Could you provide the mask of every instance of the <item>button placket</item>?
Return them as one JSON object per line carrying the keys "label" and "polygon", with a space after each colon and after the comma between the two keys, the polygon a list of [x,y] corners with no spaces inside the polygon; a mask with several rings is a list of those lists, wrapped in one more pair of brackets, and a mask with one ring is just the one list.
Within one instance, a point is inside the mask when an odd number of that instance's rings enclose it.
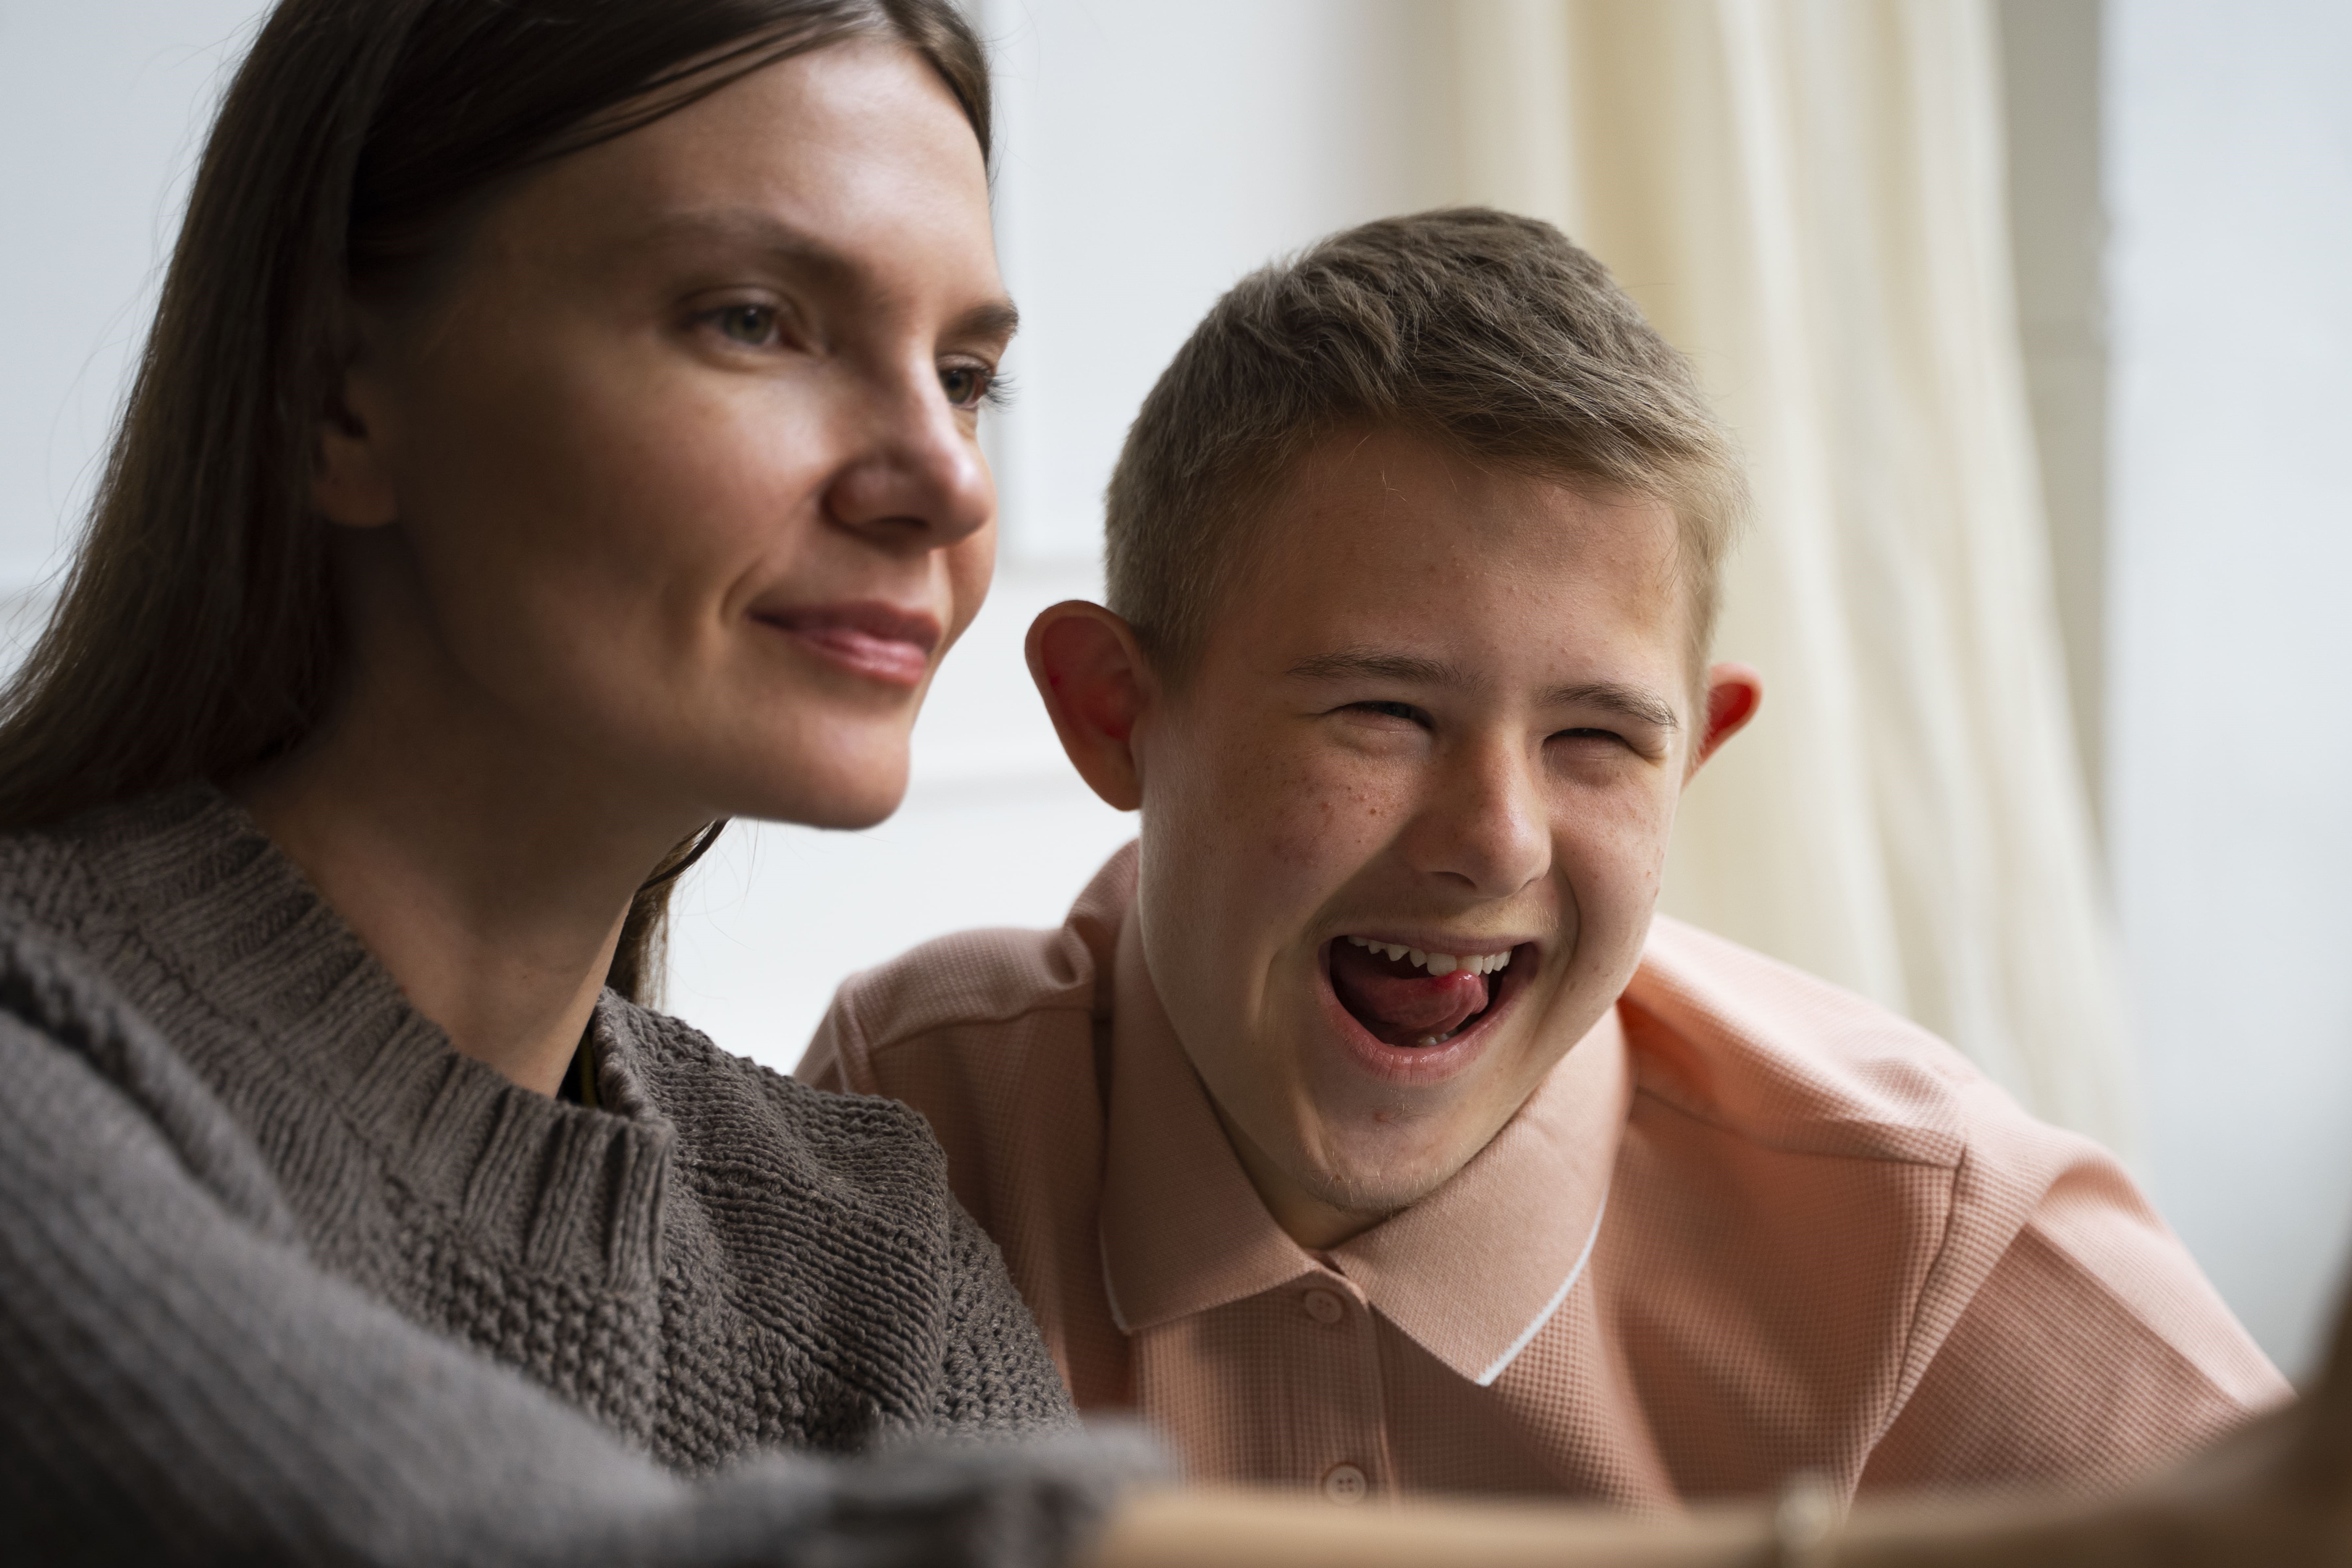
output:
{"label": "button placket", "polygon": [[1308,1482],[1319,1497],[1337,1506],[1355,1506],[1372,1497],[1376,1485],[1374,1467],[1385,1457],[1386,1436],[1382,1427],[1382,1394],[1370,1309],[1349,1281],[1335,1270],[1310,1275],[1288,1300],[1307,1323],[1299,1326],[1325,1348],[1315,1352],[1316,1358],[1337,1356],[1328,1371],[1339,1373],[1341,1363],[1363,1365],[1370,1376],[1341,1374],[1322,1387],[1322,1398],[1335,1402],[1328,1412],[1337,1425],[1324,1433],[1323,1468],[1308,1471]]}

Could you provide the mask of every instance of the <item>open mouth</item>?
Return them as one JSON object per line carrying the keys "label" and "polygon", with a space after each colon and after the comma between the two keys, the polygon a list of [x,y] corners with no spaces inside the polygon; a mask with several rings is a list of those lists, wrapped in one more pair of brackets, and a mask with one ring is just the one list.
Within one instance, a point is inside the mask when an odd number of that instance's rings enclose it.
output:
{"label": "open mouth", "polygon": [[1491,1015],[1503,997],[1517,948],[1463,954],[1434,952],[1361,936],[1345,936],[1328,945],[1328,975],[1336,999],[1364,1030],[1384,1045],[1409,1049],[1441,1047]]}

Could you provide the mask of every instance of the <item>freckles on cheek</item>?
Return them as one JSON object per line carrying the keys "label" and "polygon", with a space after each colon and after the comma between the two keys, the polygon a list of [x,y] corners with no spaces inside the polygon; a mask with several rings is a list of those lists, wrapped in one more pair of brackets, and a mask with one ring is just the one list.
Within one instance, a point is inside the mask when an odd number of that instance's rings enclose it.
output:
{"label": "freckles on cheek", "polygon": [[1673,799],[1643,795],[1621,802],[1591,840],[1596,860],[1605,862],[1622,883],[1630,883],[1645,899],[1654,900],[1661,889],[1674,817]]}
{"label": "freckles on cheek", "polygon": [[1361,787],[1316,775],[1312,770],[1300,769],[1280,783],[1282,808],[1272,817],[1263,852],[1272,860],[1299,870],[1310,870],[1359,859],[1387,837],[1392,811],[1385,797]]}

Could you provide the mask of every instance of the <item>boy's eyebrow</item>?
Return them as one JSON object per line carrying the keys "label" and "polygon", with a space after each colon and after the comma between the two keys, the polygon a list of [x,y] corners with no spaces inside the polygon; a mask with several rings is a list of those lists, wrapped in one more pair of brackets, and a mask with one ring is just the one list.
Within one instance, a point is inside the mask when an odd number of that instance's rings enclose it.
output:
{"label": "boy's eyebrow", "polygon": [[[1352,648],[1312,656],[1292,666],[1288,673],[1294,679],[1323,681],[1370,678],[1423,685],[1465,685],[1464,672],[1448,661],[1372,648]],[[1554,687],[1541,694],[1544,707],[1595,707],[1667,731],[1680,729],[1680,721],[1673,707],[1655,694],[1622,683],[1604,681]]]}
{"label": "boy's eyebrow", "polygon": [[1288,673],[1295,679],[1319,680],[1372,678],[1423,684],[1462,684],[1461,673],[1455,667],[1444,661],[1369,648],[1352,648],[1308,657],[1292,667]]}
{"label": "boy's eyebrow", "polygon": [[1636,688],[1612,682],[1598,682],[1555,688],[1543,694],[1545,706],[1593,706],[1668,731],[1680,729],[1680,721],[1673,708],[1656,695]]}

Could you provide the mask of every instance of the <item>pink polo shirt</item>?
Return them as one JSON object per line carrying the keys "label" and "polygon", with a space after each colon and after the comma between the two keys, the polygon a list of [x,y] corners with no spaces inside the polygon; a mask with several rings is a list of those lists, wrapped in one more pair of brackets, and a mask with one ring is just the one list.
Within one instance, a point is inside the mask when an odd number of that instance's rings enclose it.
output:
{"label": "pink polo shirt", "polygon": [[1882,1008],[1746,950],[1662,917],[1621,1004],[1571,1051],[1490,1145],[1432,1196],[1325,1254],[1304,1251],[1274,1224],[1236,1160],[1155,994],[1129,921],[1137,860],[1131,846],[1103,868],[1057,931],[974,931],[930,943],[845,984],[799,1071],[815,1084],[903,1099],[926,1113],[946,1149],[955,1194],[997,1241],[1082,1409],[1136,1409],[1171,1437],[1195,1478],[1314,1487],[1337,1502],[1392,1490],[1555,1492],[1664,1511],[1685,1498],[1757,1491],[1810,1469],[1853,1488],[2036,1479],[2116,1479],[2213,1436],[2290,1392],[2120,1168],[2094,1143],[2034,1121],[1948,1046]]}

